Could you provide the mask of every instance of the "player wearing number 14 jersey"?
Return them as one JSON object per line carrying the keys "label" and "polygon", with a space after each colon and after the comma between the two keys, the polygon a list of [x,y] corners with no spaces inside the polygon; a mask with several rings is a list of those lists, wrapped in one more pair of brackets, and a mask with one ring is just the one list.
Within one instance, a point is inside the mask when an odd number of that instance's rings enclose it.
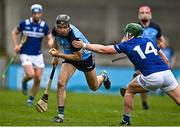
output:
{"label": "player wearing number 14 jersey", "polygon": [[127,88],[125,92],[124,101],[124,112],[122,122],[119,124],[124,125],[130,125],[130,113],[132,112],[133,102],[134,95],[137,93],[141,93],[146,92],[151,90],[154,91],[158,89],[159,88],[164,91],[174,100],[177,105],[180,105],[180,86],[177,82],[174,76],[169,68],[169,62],[166,57],[163,53],[158,47],[157,44],[146,38],[142,37],[141,36],[143,32],[142,26],[138,24],[134,23],[130,23],[125,27],[125,31],[126,35],[123,39],[125,41],[119,43],[115,45],[111,45],[105,46],[97,44],[86,44],[74,42],[73,45],[74,47],[78,48],[82,47],[88,50],[103,54],[108,54],[125,53],[138,70],[140,70],[142,74],[141,74],[136,77],[129,83]]}
{"label": "player wearing number 14 jersey", "polygon": [[137,38],[133,38],[129,40],[126,42],[120,43],[114,46],[115,50],[119,53],[123,53],[123,52],[127,55],[130,60],[135,66],[143,75],[143,76],[147,76],[151,74],[156,72],[168,70],[169,68],[167,64],[163,61],[158,53],[160,50],[157,45],[157,44],[148,39],[148,38],[139,37]]}

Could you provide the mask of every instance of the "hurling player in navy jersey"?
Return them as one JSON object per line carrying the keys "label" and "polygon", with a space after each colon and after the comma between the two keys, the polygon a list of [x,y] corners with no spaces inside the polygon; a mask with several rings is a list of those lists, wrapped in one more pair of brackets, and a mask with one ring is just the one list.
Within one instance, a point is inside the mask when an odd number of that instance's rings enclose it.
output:
{"label": "hurling player in navy jersey", "polygon": [[[58,106],[58,115],[54,118],[54,122],[63,122],[64,120],[64,110],[66,95],[66,87],[69,80],[74,73],[76,69],[80,70],[81,71],[85,74],[86,79],[90,89],[94,91],[95,91],[100,87],[103,82],[106,89],[110,89],[110,83],[111,83],[108,76],[106,72],[104,71],[99,75],[97,77],[96,72],[95,63],[93,53],[90,51],[79,48],[75,48],[72,44],[72,42],[79,42],[80,39],[83,43],[84,43],[88,44],[89,42],[86,38],[74,25],[70,24],[70,18],[67,14],[62,14],[57,16],[54,29],[53,28],[52,33],[54,37],[55,43],[57,47],[53,48],[49,51],[52,56],[55,57],[59,57],[64,59],[64,60],[61,67],[61,71],[59,75],[58,84],[57,94]],[[63,48],[63,53],[58,51],[59,46]],[[57,58],[52,61],[53,64],[57,64]]]}
{"label": "hurling player in navy jersey", "polygon": [[[51,33],[49,32],[49,28],[46,22],[42,20],[41,20],[43,8],[42,6],[38,4],[35,4],[31,6],[31,13],[32,13],[31,17],[20,22],[19,25],[12,30],[12,37],[14,48],[16,53],[20,53],[20,59],[25,72],[25,75],[22,81],[22,86],[23,94],[25,95],[29,94],[27,92],[27,82],[32,79],[34,79],[34,83],[28,100],[27,101],[28,104],[32,105],[33,103],[34,98],[38,90],[40,83],[42,72],[45,65],[44,63],[43,56],[41,49],[41,45],[43,37],[46,37],[48,46],[51,47],[53,46],[53,39]],[[17,39],[18,34],[21,34],[21,36],[25,34],[28,37],[25,43],[20,50]]]}
{"label": "hurling player in navy jersey", "polygon": [[[166,42],[164,36],[162,34],[161,29],[159,25],[151,21],[152,20],[152,16],[151,9],[149,6],[144,5],[144,6],[139,7],[138,14],[139,24],[141,24],[144,30],[142,35],[140,36],[147,38],[148,38],[156,43],[157,43],[159,48],[164,48],[164,43]],[[147,102],[147,92],[143,93],[141,93],[141,97],[143,109],[148,109],[149,107],[149,106]],[[133,78],[140,74],[140,71],[135,68],[135,72],[136,71],[133,76]],[[123,88],[121,88],[121,92],[123,95]]]}
{"label": "hurling player in navy jersey", "polygon": [[172,98],[177,105],[180,105],[180,86],[169,68],[169,62],[168,60],[160,48],[158,47],[156,43],[151,40],[147,38],[141,37],[143,30],[142,26],[136,23],[131,23],[126,25],[125,30],[126,35],[123,40],[125,41],[119,43],[115,45],[108,45],[106,46],[98,44],[87,44],[80,42],[73,42],[74,47],[78,48],[82,47],[85,49],[99,53],[104,54],[110,54],[125,53],[134,65],[141,73],[141,74],[137,76],[129,83],[124,96],[124,112],[122,122],[119,124],[124,125],[130,125],[130,118],[133,106],[133,99],[135,94],[150,91],[150,90],[155,91],[159,88]]}

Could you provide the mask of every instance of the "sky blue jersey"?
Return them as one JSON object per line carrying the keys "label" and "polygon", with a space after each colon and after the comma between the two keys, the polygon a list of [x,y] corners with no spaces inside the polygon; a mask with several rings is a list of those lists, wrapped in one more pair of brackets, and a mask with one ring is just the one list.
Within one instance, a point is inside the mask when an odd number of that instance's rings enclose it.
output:
{"label": "sky blue jersey", "polygon": [[144,28],[143,34],[140,36],[147,38],[156,43],[157,43],[156,40],[157,39],[161,37],[162,35],[160,27],[156,24],[152,22],[151,21],[148,27],[144,27],[143,30]]}
{"label": "sky blue jersey", "polygon": [[32,19],[32,18],[28,19],[27,19],[19,23],[18,27],[16,28],[21,32],[23,33],[21,34],[26,34],[28,36],[27,40],[23,46],[22,47],[20,53],[21,54],[36,55],[41,54],[41,44],[43,36],[47,36],[49,33],[49,28],[45,21],[40,20],[38,23],[33,22]]}
{"label": "sky blue jersey", "polygon": [[[55,37],[55,41],[59,46],[63,47],[64,54],[73,54],[73,52],[80,51],[81,49],[82,48],[77,48],[73,47],[72,42],[74,40],[82,40],[84,43],[88,44],[89,42],[86,38],[75,26],[70,24],[71,31],[69,32],[68,36],[65,37],[60,35],[56,30],[55,27],[52,31],[52,35]],[[92,51],[87,51],[89,50],[82,49],[82,61],[87,59],[88,58],[92,55],[93,55]]]}
{"label": "sky blue jersey", "polygon": [[119,53],[125,53],[128,57],[130,60],[139,71],[145,76],[147,76],[153,73],[159,72],[162,71],[167,70],[169,69],[168,65],[164,62],[158,53],[160,49],[158,48],[157,44],[147,38],[139,37],[137,38],[133,38],[129,40],[126,42],[119,42],[118,44],[114,45],[115,50]]}

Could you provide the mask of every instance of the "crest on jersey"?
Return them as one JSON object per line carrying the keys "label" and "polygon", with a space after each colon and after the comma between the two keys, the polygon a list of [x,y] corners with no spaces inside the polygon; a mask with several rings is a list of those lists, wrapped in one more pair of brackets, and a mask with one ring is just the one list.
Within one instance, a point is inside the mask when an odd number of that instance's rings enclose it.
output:
{"label": "crest on jersey", "polygon": [[33,27],[33,31],[36,32],[37,28],[38,27]]}
{"label": "crest on jersey", "polygon": [[30,30],[32,28],[28,27],[25,27],[26,30]]}
{"label": "crest on jersey", "polygon": [[41,28],[40,27],[39,32],[42,32],[44,30]]}

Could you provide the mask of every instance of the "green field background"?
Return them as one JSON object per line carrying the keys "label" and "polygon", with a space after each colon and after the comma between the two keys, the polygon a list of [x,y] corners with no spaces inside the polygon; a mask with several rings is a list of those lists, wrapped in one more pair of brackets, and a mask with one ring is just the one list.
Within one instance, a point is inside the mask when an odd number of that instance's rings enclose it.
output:
{"label": "green field background", "polygon": [[[112,126],[117,125],[120,123],[123,111],[123,98],[119,95],[106,95],[94,93],[76,93],[68,92],[67,97],[65,109],[65,119],[64,123],[53,123],[52,120],[55,115],[57,115],[57,108],[56,93],[51,91],[49,98],[49,104],[48,111],[44,113],[38,113],[35,108],[35,106],[27,106],[26,101],[27,97],[22,95],[21,91],[13,91],[2,89],[0,89],[0,126],[69,126],[73,125],[74,126]],[[150,109],[148,110],[143,110],[140,102],[141,100],[139,96],[135,96],[134,109],[132,113],[131,124],[135,126],[141,125],[146,126],[152,125],[153,126],[180,126],[180,108],[167,96],[160,96],[150,95],[148,101],[149,101]],[[43,92],[41,89],[36,98],[35,101],[36,102],[39,100]]]}

